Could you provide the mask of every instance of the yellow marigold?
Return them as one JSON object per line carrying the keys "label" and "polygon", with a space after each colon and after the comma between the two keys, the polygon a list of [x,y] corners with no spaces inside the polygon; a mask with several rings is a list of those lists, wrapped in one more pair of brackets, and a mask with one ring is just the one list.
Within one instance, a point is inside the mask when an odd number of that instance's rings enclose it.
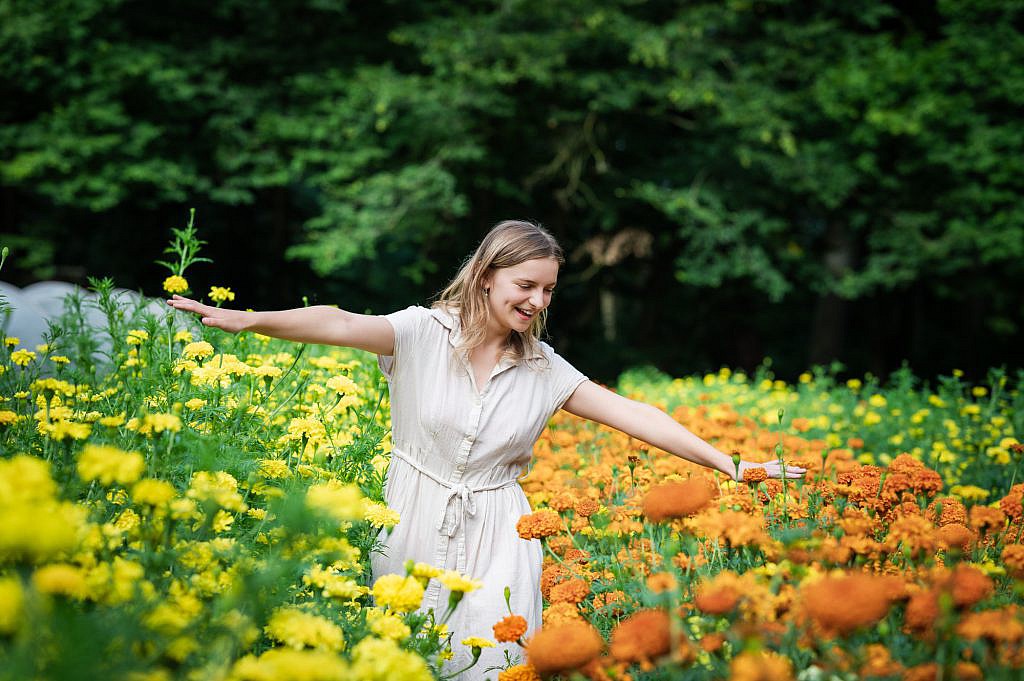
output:
{"label": "yellow marigold", "polygon": [[516,528],[520,537],[528,540],[548,537],[560,533],[564,528],[563,523],[555,511],[544,509],[531,514],[523,515],[517,522]]}
{"label": "yellow marigold", "polygon": [[23,367],[27,366],[30,362],[36,358],[36,353],[24,349],[20,349],[12,352],[10,358],[13,364]]}
{"label": "yellow marigold", "polygon": [[378,527],[392,528],[400,522],[400,516],[398,512],[381,503],[373,501],[369,499],[364,499],[363,518],[371,524]]}
{"label": "yellow marigold", "polygon": [[308,574],[303,577],[303,583],[314,585],[322,589],[321,593],[324,597],[345,600],[354,600],[369,592],[367,588],[358,584],[355,580],[330,568],[326,568],[319,566],[313,566]]}
{"label": "yellow marigold", "polygon": [[519,664],[499,672],[498,681],[541,681],[541,677],[537,671],[533,666],[526,664]]}
{"label": "yellow marigold", "polygon": [[396,641],[402,641],[411,635],[411,630],[400,617],[394,614],[386,612],[376,607],[366,608],[366,619],[372,633],[378,636]]}
{"label": "yellow marigold", "polygon": [[339,522],[358,520],[364,518],[363,495],[358,486],[351,484],[345,484],[333,479],[325,483],[316,484],[309,487],[306,495],[306,503],[308,507]]}
{"label": "yellow marigold", "polygon": [[210,472],[206,471],[199,471],[194,473],[189,488],[186,493],[186,497],[193,500],[212,503],[227,510],[239,512],[245,512],[248,507],[238,490],[237,480],[227,472],[223,471]]}
{"label": "yellow marigold", "polygon": [[160,480],[147,478],[139,481],[132,487],[131,496],[134,503],[155,506],[162,506],[166,504],[174,498],[176,493],[174,488],[170,483]]}
{"label": "yellow marigold", "polygon": [[525,634],[528,628],[528,622],[521,616],[512,614],[493,625],[495,639],[499,642],[516,642]]}
{"label": "yellow marigold", "polygon": [[185,408],[194,411],[200,409],[205,406],[206,406],[207,402],[206,400],[199,398],[192,398],[184,403]]}
{"label": "yellow marigold", "polygon": [[163,284],[163,288],[168,294],[183,293],[187,291],[189,287],[187,280],[183,277],[179,275],[171,275],[164,280]]}
{"label": "yellow marigold", "polygon": [[595,628],[589,622],[580,621],[566,623],[551,627],[544,627],[527,642],[526,650],[528,661],[541,675],[553,674],[578,669],[597,657],[603,648],[603,640]]}
{"label": "yellow marigold", "polygon": [[129,330],[126,340],[126,343],[131,346],[139,346],[145,341],[149,339],[149,335],[147,331],[139,329]]}
{"label": "yellow marigold", "polygon": [[192,360],[196,361],[206,359],[210,357],[214,354],[214,347],[208,342],[202,341],[188,343],[182,350],[182,357],[187,360]]}
{"label": "yellow marigold", "polygon": [[187,330],[179,330],[174,334],[173,339],[174,342],[182,342],[187,343],[192,342],[193,338],[192,333]]}
{"label": "yellow marigold", "polygon": [[438,580],[444,587],[453,592],[467,593],[478,589],[483,586],[483,582],[478,580],[474,580],[453,570],[447,570],[438,576]]}
{"label": "yellow marigold", "polygon": [[21,621],[24,604],[24,596],[20,581],[17,577],[0,577],[0,634],[13,634],[17,629]]}
{"label": "yellow marigold", "polygon": [[433,681],[434,677],[424,659],[416,653],[401,649],[394,640],[368,637],[358,643],[352,650],[352,663],[347,679],[358,679],[362,681],[390,681],[398,679],[405,681]]}
{"label": "yellow marigold", "polygon": [[410,560],[406,564],[406,570],[409,575],[418,579],[425,587],[429,579],[436,578],[444,573],[443,569],[421,562],[414,562]]}
{"label": "yellow marigold", "polygon": [[347,395],[356,394],[360,392],[358,385],[350,378],[344,375],[337,375],[332,377],[326,382],[326,386],[340,395]]}
{"label": "yellow marigold", "polygon": [[0,425],[11,425],[18,422],[20,418],[16,412],[8,410],[0,410]]}
{"label": "yellow marigold", "polygon": [[324,650],[337,651],[341,649],[344,643],[343,630],[338,626],[322,617],[293,608],[283,608],[274,612],[265,628],[266,633],[271,637],[294,649],[309,647]]}
{"label": "yellow marigold", "polygon": [[230,678],[234,681],[345,681],[350,678],[348,666],[336,653],[319,650],[297,650],[285,648],[275,648],[265,652],[258,657],[247,655],[235,662],[231,669]]}
{"label": "yellow marigold", "polygon": [[66,596],[77,599],[83,599],[88,595],[89,589],[85,575],[80,567],[68,564],[51,564],[39,568],[32,574],[32,582],[36,589],[43,593]]}
{"label": "yellow marigold", "polygon": [[10,336],[4,338],[3,344],[7,347],[15,347],[21,343],[20,338],[16,337],[8,337]]}
{"label": "yellow marigold", "polygon": [[79,457],[77,467],[79,475],[83,481],[88,482],[97,481],[104,486],[108,486],[116,482],[121,485],[128,485],[138,480],[141,476],[145,468],[145,463],[141,454],[137,452],[127,452],[108,445],[86,444]]}
{"label": "yellow marigold", "polygon": [[376,603],[381,606],[400,612],[410,612],[420,607],[424,593],[424,588],[416,578],[391,574],[384,575],[377,579],[373,586],[372,593]]}
{"label": "yellow marigold", "polygon": [[178,432],[181,428],[181,420],[177,415],[170,413],[156,413],[154,414],[146,414],[137,427],[137,433],[144,435],[150,435],[154,433],[161,433],[166,431],[173,432]]}
{"label": "yellow marigold", "polygon": [[791,660],[777,653],[770,651],[759,651],[757,652],[744,652],[735,657],[730,664],[730,681],[792,681],[794,678]]}
{"label": "yellow marigold", "polygon": [[462,645],[473,648],[491,648],[497,646],[494,642],[482,637],[473,636],[465,638],[461,642]]}
{"label": "yellow marigold", "polygon": [[211,286],[210,291],[208,295],[213,302],[218,303],[228,301],[233,301],[235,298],[235,294],[227,287]]}

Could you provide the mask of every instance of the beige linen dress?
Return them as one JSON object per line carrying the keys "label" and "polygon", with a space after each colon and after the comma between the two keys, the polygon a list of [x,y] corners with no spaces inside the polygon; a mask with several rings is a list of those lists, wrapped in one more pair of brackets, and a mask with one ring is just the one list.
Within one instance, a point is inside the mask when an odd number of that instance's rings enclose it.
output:
{"label": "beige linen dress", "polygon": [[[461,572],[483,582],[483,588],[466,594],[448,623],[452,633],[454,659],[444,666],[448,674],[470,663],[470,651],[459,643],[467,636],[494,638],[492,626],[508,614],[502,591],[510,586],[512,611],[526,618],[531,636],[541,623],[542,601],[540,591],[542,548],[538,540],[521,540],[515,528],[517,520],[532,510],[518,481],[531,459],[533,446],[550,418],[587,378],[542,342],[536,363],[501,359],[483,386],[477,386],[467,353],[454,350],[461,336],[458,316],[443,310],[413,306],[385,316],[395,329],[394,356],[379,356],[379,365],[390,385],[393,451],[384,489],[385,502],[400,514],[400,522],[384,540],[383,553],[370,555],[373,579],[389,573],[404,574],[407,559]],[[484,672],[504,662],[504,648],[519,657],[522,650],[513,644],[499,644],[497,648],[484,649],[480,661],[463,679],[497,678],[498,671]],[[432,579],[424,597],[423,610],[433,608],[439,619],[447,606],[448,592]]]}

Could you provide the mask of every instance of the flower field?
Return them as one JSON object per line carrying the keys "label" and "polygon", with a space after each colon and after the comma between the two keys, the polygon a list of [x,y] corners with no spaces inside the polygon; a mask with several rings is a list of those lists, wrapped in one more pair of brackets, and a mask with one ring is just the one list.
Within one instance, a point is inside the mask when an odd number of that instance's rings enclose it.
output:
{"label": "flower field", "polygon": [[[370,355],[346,349],[304,347],[252,334],[226,335],[172,310],[156,316],[116,301],[109,282],[94,282],[108,328],[99,336],[80,330],[75,303],[47,345],[30,348],[5,337],[0,363],[0,679],[430,679],[459,671],[443,665],[455,652],[505,644],[511,650],[506,668],[489,670],[489,678],[528,679],[559,673],[597,679],[1016,679],[1024,665],[1024,615],[1018,578],[1024,578],[1020,431],[1024,426],[1020,379],[994,370],[985,385],[968,385],[956,374],[925,388],[904,370],[883,387],[872,381],[839,383],[824,369],[786,385],[764,369],[754,376],[723,371],[677,380],[639,369],[621,377],[620,392],[657,404],[719,449],[757,461],[777,456],[810,470],[803,482],[748,479],[737,484],[601,426],[560,413],[536,445],[533,466],[521,482],[535,512],[519,520],[520,535],[544,541],[544,628],[529,641],[515,612],[496,624],[492,639],[454,639],[445,626],[446,613],[417,613],[425,583],[436,578],[457,594],[476,588],[472,578],[420,564],[371,584],[368,558],[381,531],[402,520],[379,502],[390,446],[387,388]],[[230,290],[216,286],[210,295],[230,301]],[[187,288],[181,267],[169,282]]]}

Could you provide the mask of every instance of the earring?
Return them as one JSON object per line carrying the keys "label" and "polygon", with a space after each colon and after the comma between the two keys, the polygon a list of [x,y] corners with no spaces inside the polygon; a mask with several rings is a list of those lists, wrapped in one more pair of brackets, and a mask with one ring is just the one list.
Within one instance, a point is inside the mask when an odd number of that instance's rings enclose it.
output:
{"label": "earring", "polygon": [[484,290],[483,288],[484,294],[485,296],[489,296],[489,290],[490,289],[486,288]]}

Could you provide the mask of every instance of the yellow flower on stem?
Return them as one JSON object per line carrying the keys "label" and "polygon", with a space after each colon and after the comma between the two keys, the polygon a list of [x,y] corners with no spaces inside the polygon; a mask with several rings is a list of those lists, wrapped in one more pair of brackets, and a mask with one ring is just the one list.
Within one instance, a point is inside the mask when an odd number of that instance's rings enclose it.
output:
{"label": "yellow flower on stem", "polygon": [[220,303],[228,301],[233,301],[235,298],[235,294],[227,287],[211,286],[209,296],[212,301],[219,304]]}
{"label": "yellow flower on stem", "polygon": [[173,275],[166,278],[163,283],[164,290],[169,294],[182,293],[186,292],[189,288],[187,280],[183,277],[179,275]]}

